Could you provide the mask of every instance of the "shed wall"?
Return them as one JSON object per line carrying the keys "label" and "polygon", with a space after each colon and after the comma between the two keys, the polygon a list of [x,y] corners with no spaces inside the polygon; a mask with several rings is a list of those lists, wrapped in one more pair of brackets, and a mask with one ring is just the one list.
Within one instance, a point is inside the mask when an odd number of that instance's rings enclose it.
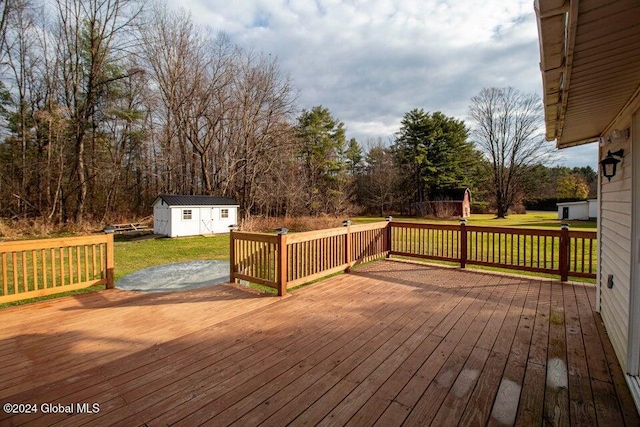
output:
{"label": "shed wall", "polygon": [[[160,200],[154,204],[154,233],[166,235],[170,237],[176,237],[229,232],[229,226],[237,223],[238,213],[238,206],[175,206],[169,207]],[[183,213],[186,209],[191,211],[191,219],[184,219]],[[225,219],[221,213],[224,209],[228,210],[228,215]]]}
{"label": "shed wall", "polygon": [[[180,206],[178,207],[171,207],[171,221],[172,225],[169,237],[175,237],[199,235],[200,234],[200,208],[189,206]],[[183,219],[183,210],[191,210],[192,214],[191,219]]]}
{"label": "shed wall", "polygon": [[154,211],[154,223],[153,230],[154,234],[166,235],[170,235],[171,231],[171,216],[170,209],[167,205],[163,205],[161,201],[158,201],[154,206],[153,213]]}
{"label": "shed wall", "polygon": [[588,202],[558,203],[558,219],[563,219],[563,210],[565,207],[569,209],[569,214],[567,219],[572,220],[589,220],[589,207]]}

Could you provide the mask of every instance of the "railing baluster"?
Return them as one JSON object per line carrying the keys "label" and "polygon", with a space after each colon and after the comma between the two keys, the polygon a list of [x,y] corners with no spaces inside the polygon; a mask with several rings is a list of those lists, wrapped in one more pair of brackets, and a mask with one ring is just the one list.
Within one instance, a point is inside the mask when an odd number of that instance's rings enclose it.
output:
{"label": "railing baluster", "polygon": [[81,283],[82,282],[81,273],[81,261],[80,246],[76,246],[75,248],[76,252],[76,262],[77,278],[77,283]]}
{"label": "railing baluster", "polygon": [[46,253],[47,253],[45,249],[41,249],[41,259],[42,275],[43,289],[47,289],[48,288],[47,277],[47,270],[46,265],[47,267],[46,257]]}
{"label": "railing baluster", "polygon": [[593,239],[589,239],[589,273],[593,273],[593,253],[595,252],[593,249]]}

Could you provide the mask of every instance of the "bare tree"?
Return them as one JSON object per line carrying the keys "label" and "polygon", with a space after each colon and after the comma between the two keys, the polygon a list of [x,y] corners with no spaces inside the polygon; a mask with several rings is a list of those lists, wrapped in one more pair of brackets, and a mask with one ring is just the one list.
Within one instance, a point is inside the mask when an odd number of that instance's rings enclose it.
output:
{"label": "bare tree", "polygon": [[[164,130],[162,149],[166,154],[164,167],[167,174],[167,190],[197,193],[202,186],[205,193],[210,194],[214,191],[216,170],[213,159],[218,135],[225,123],[225,111],[230,89],[234,52],[225,38],[213,40],[205,30],[196,26],[185,12],[171,13],[164,4],[153,9],[151,14],[141,31],[143,51],[158,89],[158,94],[163,114],[156,114]],[[181,183],[190,183],[189,188],[180,188]]]}
{"label": "bare tree", "polygon": [[5,22],[4,37],[6,52],[7,63],[12,75],[16,110],[10,122],[20,146],[20,158],[18,170],[19,184],[16,188],[18,194],[14,194],[18,201],[17,210],[24,214],[29,204],[27,200],[27,183],[30,177],[27,167],[27,154],[31,137],[30,130],[32,124],[31,115],[33,111],[30,104],[34,80],[34,70],[37,59],[34,50],[35,39],[33,11],[28,1],[22,0],[15,0]]}
{"label": "bare tree", "polygon": [[511,87],[506,88],[485,88],[476,96],[472,97],[469,112],[472,123],[470,135],[473,141],[487,157],[492,166],[493,178],[493,192],[499,218],[504,218],[520,190],[522,176],[528,166],[552,162],[554,150],[552,146],[544,142],[542,130],[544,116],[540,98],[535,94],[525,94]]}
{"label": "bare tree", "polygon": [[[290,130],[289,122],[293,107],[293,91],[289,79],[281,74],[276,60],[268,56],[246,52],[233,45],[224,35],[213,36],[210,30],[195,25],[190,16],[183,12],[173,13],[161,5],[152,10],[147,22],[141,30],[143,52],[158,90],[158,98],[163,106],[162,113],[155,116],[163,130],[161,151],[166,162],[167,191],[185,191],[189,193],[221,194],[237,197],[245,213],[255,208],[258,181],[278,168],[278,148],[288,140],[282,136]],[[186,183],[188,188],[180,187]]]}
{"label": "bare tree", "polygon": [[[89,186],[88,181],[94,177],[88,171],[87,161],[87,134],[97,129],[93,125],[96,111],[109,83],[127,77],[126,73],[115,74],[110,67],[117,61],[118,37],[132,27],[132,22],[139,13],[135,0],[56,0],[59,24],[59,54],[64,85],[64,103],[69,112],[75,148],[74,157],[74,168],[77,181],[73,191],[77,196],[74,218],[77,223],[82,223]],[[95,134],[89,136],[93,138]]]}
{"label": "bare tree", "polygon": [[8,20],[11,12],[13,8],[13,0],[3,0],[0,4],[0,61],[3,57],[6,40],[6,36],[8,24]]}
{"label": "bare tree", "polygon": [[[188,15],[170,12],[160,4],[141,28],[132,25],[140,9],[138,0],[13,0],[0,2],[3,65],[0,93],[0,111],[4,133],[0,142],[0,216],[39,216],[56,222],[113,221],[123,215],[148,213],[151,200],[159,193],[219,194],[238,198],[245,213],[268,214],[303,213],[308,199],[308,183],[299,179],[303,165],[292,121],[295,94],[288,76],[281,74],[277,60],[271,56],[240,49],[223,36],[216,35],[209,28],[196,26]],[[134,27],[140,32],[125,31]]]}
{"label": "bare tree", "polygon": [[386,209],[390,208],[397,199],[398,187],[401,180],[398,170],[394,162],[394,156],[391,150],[383,145],[382,141],[378,140],[370,145],[365,158],[365,162],[364,173],[360,176],[359,185],[359,191],[361,200],[369,212],[378,212],[380,216],[384,216]]}
{"label": "bare tree", "polygon": [[292,112],[292,89],[289,79],[281,74],[276,60],[262,55],[254,55],[250,53],[241,58],[236,74],[234,103],[239,107],[238,114],[234,121],[239,125],[238,139],[235,143],[239,149],[239,173],[236,185],[238,198],[247,214],[253,207],[259,178],[265,174],[273,173],[275,169],[281,167],[282,159],[280,155],[286,151],[285,146],[288,140],[290,128],[288,121]]}

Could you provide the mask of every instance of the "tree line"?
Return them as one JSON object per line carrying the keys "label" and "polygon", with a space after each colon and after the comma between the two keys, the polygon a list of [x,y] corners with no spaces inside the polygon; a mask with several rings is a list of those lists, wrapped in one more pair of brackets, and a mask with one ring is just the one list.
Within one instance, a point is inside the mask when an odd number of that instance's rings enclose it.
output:
{"label": "tree line", "polygon": [[222,194],[237,199],[244,213],[268,216],[391,212],[418,213],[433,189],[468,186],[502,215],[527,192],[535,192],[530,183],[549,171],[543,164],[551,158],[540,136],[541,105],[538,98],[512,89],[486,88],[470,102],[471,125],[441,113],[415,109],[405,114],[395,139],[362,141],[347,140],[345,124],[322,105],[299,111],[296,106],[297,89],[272,56],[240,48],[223,35],[196,24],[185,11],[173,11],[161,3],[145,4],[134,0],[5,0],[0,11],[0,111],[2,126],[0,138],[0,218],[43,218],[54,223],[105,222],[150,214],[150,205],[158,194]]}

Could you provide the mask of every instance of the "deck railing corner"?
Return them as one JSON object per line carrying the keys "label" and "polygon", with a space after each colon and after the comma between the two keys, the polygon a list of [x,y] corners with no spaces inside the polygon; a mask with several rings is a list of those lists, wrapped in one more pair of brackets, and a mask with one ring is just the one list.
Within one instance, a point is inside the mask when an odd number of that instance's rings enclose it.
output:
{"label": "deck railing corner", "polygon": [[472,265],[559,275],[562,281],[567,281],[569,277],[595,278],[595,261],[596,232],[574,231],[564,227],[560,230],[530,229],[525,228],[470,226],[463,221],[458,225],[393,221],[368,224],[352,225],[346,223],[345,227],[291,234],[270,235],[257,233],[231,232],[231,260],[230,275],[232,280],[244,279],[272,287],[281,295],[286,294],[287,289],[340,271],[347,272],[356,264],[383,257],[398,256],[454,263],[463,268]]}

